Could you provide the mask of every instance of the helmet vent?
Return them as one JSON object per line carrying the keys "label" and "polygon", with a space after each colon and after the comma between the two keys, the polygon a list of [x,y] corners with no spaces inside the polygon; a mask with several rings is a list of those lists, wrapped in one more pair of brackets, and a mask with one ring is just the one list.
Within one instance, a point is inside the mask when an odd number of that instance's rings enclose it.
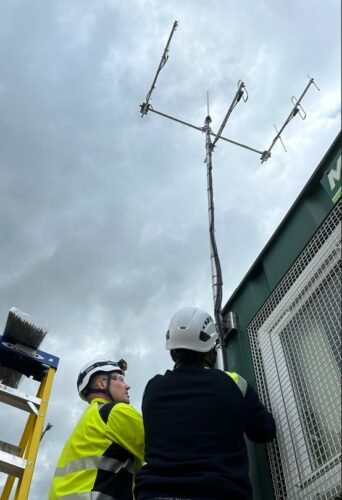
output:
{"label": "helmet vent", "polygon": [[212,321],[212,319],[208,316],[204,322],[203,325],[202,329],[206,329],[206,328]]}
{"label": "helmet vent", "polygon": [[206,333],[203,331],[201,331],[199,337],[200,340],[204,342],[206,342],[211,339],[211,336]]}
{"label": "helmet vent", "polygon": [[172,318],[169,325],[168,332],[165,345],[167,350],[186,349],[197,352],[207,352],[214,348],[218,335],[214,321],[212,317],[208,313],[201,309],[196,307],[186,307],[179,310]]}

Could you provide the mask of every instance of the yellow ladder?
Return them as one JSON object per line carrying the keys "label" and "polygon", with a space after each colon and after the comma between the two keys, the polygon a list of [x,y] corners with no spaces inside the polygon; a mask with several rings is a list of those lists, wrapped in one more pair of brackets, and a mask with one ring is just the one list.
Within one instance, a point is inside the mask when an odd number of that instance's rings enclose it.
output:
{"label": "yellow ladder", "polygon": [[29,413],[19,445],[13,445],[0,440],[0,470],[8,476],[0,497],[1,500],[9,500],[16,479],[18,479],[14,497],[15,500],[27,500],[42,433],[53,381],[59,359],[42,351],[35,351],[33,355],[21,350],[19,344],[11,346],[8,342],[3,342],[4,337],[0,337],[0,361],[3,366],[6,362],[9,373],[12,367],[15,372],[20,372],[40,382],[36,396],[29,395],[15,388],[0,383],[0,402],[11,406]]}

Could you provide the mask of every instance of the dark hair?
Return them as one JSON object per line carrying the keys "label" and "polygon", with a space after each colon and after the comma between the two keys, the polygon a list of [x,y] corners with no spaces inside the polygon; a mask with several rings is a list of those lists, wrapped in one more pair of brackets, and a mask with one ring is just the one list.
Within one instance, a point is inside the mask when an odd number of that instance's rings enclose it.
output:
{"label": "dark hair", "polygon": [[82,394],[86,397],[93,392],[94,392],[95,389],[92,385],[95,379],[100,376],[106,376],[110,374],[112,372],[108,372],[101,371],[97,372],[91,376],[88,383],[84,389],[83,388]]}
{"label": "dark hair", "polygon": [[172,358],[177,364],[182,365],[196,365],[204,363],[204,359],[208,352],[199,352],[191,350],[185,349],[175,349],[171,350],[171,354]]}

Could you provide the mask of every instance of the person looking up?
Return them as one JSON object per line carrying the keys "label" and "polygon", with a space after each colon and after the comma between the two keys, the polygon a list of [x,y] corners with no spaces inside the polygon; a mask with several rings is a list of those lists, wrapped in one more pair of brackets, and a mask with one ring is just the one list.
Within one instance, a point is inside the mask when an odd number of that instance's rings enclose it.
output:
{"label": "person looking up", "polygon": [[166,346],[175,364],[173,370],[167,370],[165,374],[153,377],[146,386],[142,403],[142,410],[145,433],[145,463],[136,475],[135,484],[136,500],[229,500],[252,500],[252,490],[249,471],[247,450],[244,435],[256,443],[266,443],[274,438],[276,431],[274,419],[261,402],[253,388],[238,373],[224,372],[214,368],[218,335],[213,319],[207,312],[195,307],[186,307],[177,312],[171,320],[166,336]]}
{"label": "person looking up", "polygon": [[123,360],[116,362],[104,359],[96,359],[83,366],[79,373],[77,381],[77,388],[80,397],[89,404],[68,438],[58,461],[49,496],[49,500],[93,499],[120,500],[133,500],[133,480],[135,471],[141,466],[144,447],[144,434],[141,414],[130,404],[129,391],[130,387],[125,381],[124,375],[128,364]]}

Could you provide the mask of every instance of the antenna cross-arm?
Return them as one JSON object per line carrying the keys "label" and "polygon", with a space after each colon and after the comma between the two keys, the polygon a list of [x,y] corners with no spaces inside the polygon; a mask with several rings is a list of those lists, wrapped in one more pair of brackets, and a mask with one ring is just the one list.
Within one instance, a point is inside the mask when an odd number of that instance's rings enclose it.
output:
{"label": "antenna cross-arm", "polygon": [[[205,132],[205,127],[200,127],[171,116],[160,111],[156,110],[149,104],[148,107],[148,111],[150,111],[154,113],[169,119],[197,130],[203,132]],[[235,141],[224,137],[225,136],[219,136],[220,139],[235,145],[251,151],[262,155],[266,153],[241,143]],[[216,135],[210,128],[209,134],[214,137],[217,137],[217,133]]]}

